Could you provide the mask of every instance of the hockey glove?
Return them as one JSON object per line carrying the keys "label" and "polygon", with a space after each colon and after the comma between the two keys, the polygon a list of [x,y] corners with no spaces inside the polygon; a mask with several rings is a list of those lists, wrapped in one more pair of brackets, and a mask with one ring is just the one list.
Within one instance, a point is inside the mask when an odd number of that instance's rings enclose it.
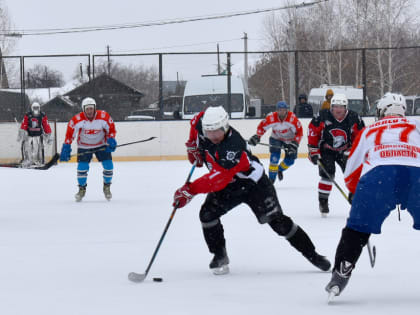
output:
{"label": "hockey glove", "polygon": [[19,128],[18,136],[16,141],[19,142],[27,140],[28,136],[28,134],[26,130],[20,129]]}
{"label": "hockey glove", "polygon": [[186,183],[186,184],[177,190],[176,191],[174,195],[174,199],[173,206],[178,208],[182,208],[189,203],[194,196],[196,194],[191,193],[190,184],[191,183]]}
{"label": "hockey glove", "polygon": [[71,145],[66,143],[63,143],[63,144],[60,156],[60,161],[62,162],[66,162],[70,160],[71,149]]}
{"label": "hockey glove", "polygon": [[262,138],[258,135],[256,134],[252,136],[248,141],[248,142],[250,145],[255,146],[260,142],[260,138]]}
{"label": "hockey glove", "polygon": [[197,167],[202,167],[203,165],[203,158],[199,150],[196,145],[195,141],[192,141],[190,140],[186,142],[187,152],[188,158],[191,164],[194,164],[195,161]]}
{"label": "hockey glove", "polygon": [[287,144],[286,149],[288,155],[293,155],[297,154],[299,143],[295,141],[290,142],[292,143]]}
{"label": "hockey glove", "polygon": [[45,143],[49,145],[52,144],[53,140],[51,133],[47,134],[44,134],[43,136],[45,140]]}
{"label": "hockey glove", "polygon": [[108,145],[106,149],[105,148],[105,152],[109,152],[110,153],[115,151],[117,144],[116,140],[113,138],[108,138],[107,141],[107,145]]}
{"label": "hockey glove", "polygon": [[321,159],[320,150],[318,147],[314,147],[308,146],[308,157],[311,162],[315,165],[317,165],[318,160],[320,160]]}

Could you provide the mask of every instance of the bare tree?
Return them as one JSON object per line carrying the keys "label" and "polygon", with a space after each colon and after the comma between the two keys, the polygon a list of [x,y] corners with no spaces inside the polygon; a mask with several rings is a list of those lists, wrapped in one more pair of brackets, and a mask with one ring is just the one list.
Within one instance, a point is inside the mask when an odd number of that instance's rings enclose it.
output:
{"label": "bare tree", "polygon": [[[3,1],[0,1],[0,29],[3,30],[2,35],[0,35],[0,56],[9,55],[13,49],[15,45],[16,39],[12,34],[14,33],[6,34],[7,30],[12,30],[12,25],[7,8]],[[0,58],[0,87],[7,88],[11,85],[18,85],[15,83],[19,82],[19,67],[15,60],[7,58]]]}
{"label": "bare tree", "polygon": [[59,87],[63,86],[64,82],[63,78],[63,74],[59,71],[50,68],[44,65],[36,64],[31,68],[26,71],[26,88],[40,88]]}
{"label": "bare tree", "polygon": [[[392,47],[418,45],[420,41],[419,22],[413,0],[336,0],[322,3],[306,9],[283,11],[279,14],[267,16],[264,25],[266,45],[272,50],[298,49],[299,87],[304,92],[323,83],[361,86],[363,66],[367,74],[367,85],[369,97],[374,99],[381,96],[384,92],[394,90],[417,95],[416,85],[420,85],[420,78],[415,74],[420,72],[419,52],[415,49],[388,49],[366,50],[366,63],[362,65],[362,49],[377,47]],[[250,86],[257,95],[272,95],[276,93],[264,89],[283,92],[277,96],[284,96],[284,92],[290,84],[290,70],[287,66],[287,60],[279,53],[272,53],[263,56],[251,71]],[[360,48],[360,51],[343,50],[347,48]],[[293,38],[295,46],[289,44]],[[279,90],[276,85],[282,85]]]}
{"label": "bare tree", "polygon": [[[3,31],[3,33],[0,37],[0,47],[3,54],[6,55],[10,53],[13,49],[15,45],[16,39],[17,38],[13,36],[13,33],[7,34]],[[12,25],[6,5],[5,6],[4,1],[0,1],[0,29],[3,30],[10,30],[12,29]]]}

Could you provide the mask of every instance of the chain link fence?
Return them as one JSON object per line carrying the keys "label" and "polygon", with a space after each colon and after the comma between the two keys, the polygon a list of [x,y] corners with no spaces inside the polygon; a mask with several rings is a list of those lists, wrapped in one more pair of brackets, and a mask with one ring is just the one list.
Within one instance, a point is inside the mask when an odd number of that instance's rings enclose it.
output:
{"label": "chain link fence", "polygon": [[0,77],[0,121],[11,121],[20,120],[33,102],[39,102],[50,119],[61,121],[67,121],[80,110],[81,99],[88,96],[96,98],[99,108],[108,111],[116,121],[133,120],[188,119],[192,114],[209,106],[223,105],[233,118],[258,118],[275,109],[275,104],[280,100],[284,100],[294,108],[300,95],[305,93],[316,114],[328,88],[348,94],[350,108],[364,115],[373,115],[375,111],[375,101],[388,91],[399,92],[407,97],[407,115],[420,115],[420,76],[420,45],[411,47],[349,49],[294,51],[207,52],[152,53],[148,54],[109,54],[95,55],[87,54],[67,55],[1,56]]}

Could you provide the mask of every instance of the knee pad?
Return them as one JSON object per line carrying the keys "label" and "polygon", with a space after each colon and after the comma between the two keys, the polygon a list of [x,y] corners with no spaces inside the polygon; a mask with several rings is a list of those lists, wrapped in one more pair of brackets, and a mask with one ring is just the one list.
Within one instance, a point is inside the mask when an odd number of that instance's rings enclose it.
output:
{"label": "knee pad", "polygon": [[261,224],[269,223],[276,220],[281,218],[283,215],[281,207],[277,206],[274,209],[258,217],[258,222]]}
{"label": "knee pad", "polygon": [[277,165],[279,161],[280,157],[280,151],[278,152],[274,152],[270,154],[270,164],[275,164]]}
{"label": "knee pad", "polygon": [[[281,215],[268,222],[271,228],[278,234],[287,238],[287,239],[293,236],[297,229],[297,227],[293,222],[288,216],[282,215]],[[295,230],[294,231],[293,227],[296,226]]]}
{"label": "knee pad", "polygon": [[210,208],[202,208],[200,211],[199,215],[200,221],[203,225],[206,224],[210,224],[210,223],[215,221],[219,221],[219,216],[216,211],[212,211],[212,209]]}

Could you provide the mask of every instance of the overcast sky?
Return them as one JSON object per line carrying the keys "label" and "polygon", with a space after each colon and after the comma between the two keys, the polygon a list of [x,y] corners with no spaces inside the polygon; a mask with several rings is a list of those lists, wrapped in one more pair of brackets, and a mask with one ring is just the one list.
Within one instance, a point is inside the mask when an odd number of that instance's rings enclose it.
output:
{"label": "overcast sky", "polygon": [[[161,51],[215,51],[217,41],[221,51],[242,51],[244,46],[242,38],[245,31],[249,38],[248,46],[249,50],[263,50],[264,46],[263,22],[268,13],[263,13],[247,16],[224,19],[131,29],[70,34],[31,36],[24,36],[18,40],[13,55],[86,53],[99,54],[106,52],[106,46],[110,45],[111,53],[132,53],[141,52],[145,53]],[[17,30],[26,29],[65,28],[85,26],[97,26],[191,17],[277,7],[284,5],[284,0],[270,0],[258,1],[252,0],[230,1],[222,0],[200,1],[185,0],[147,1],[123,0],[114,1],[100,0],[74,0],[68,1],[46,0],[31,1],[25,0],[2,0],[8,10],[12,23]],[[82,61],[78,60],[67,61],[75,65]],[[178,63],[172,60],[167,63]]]}

